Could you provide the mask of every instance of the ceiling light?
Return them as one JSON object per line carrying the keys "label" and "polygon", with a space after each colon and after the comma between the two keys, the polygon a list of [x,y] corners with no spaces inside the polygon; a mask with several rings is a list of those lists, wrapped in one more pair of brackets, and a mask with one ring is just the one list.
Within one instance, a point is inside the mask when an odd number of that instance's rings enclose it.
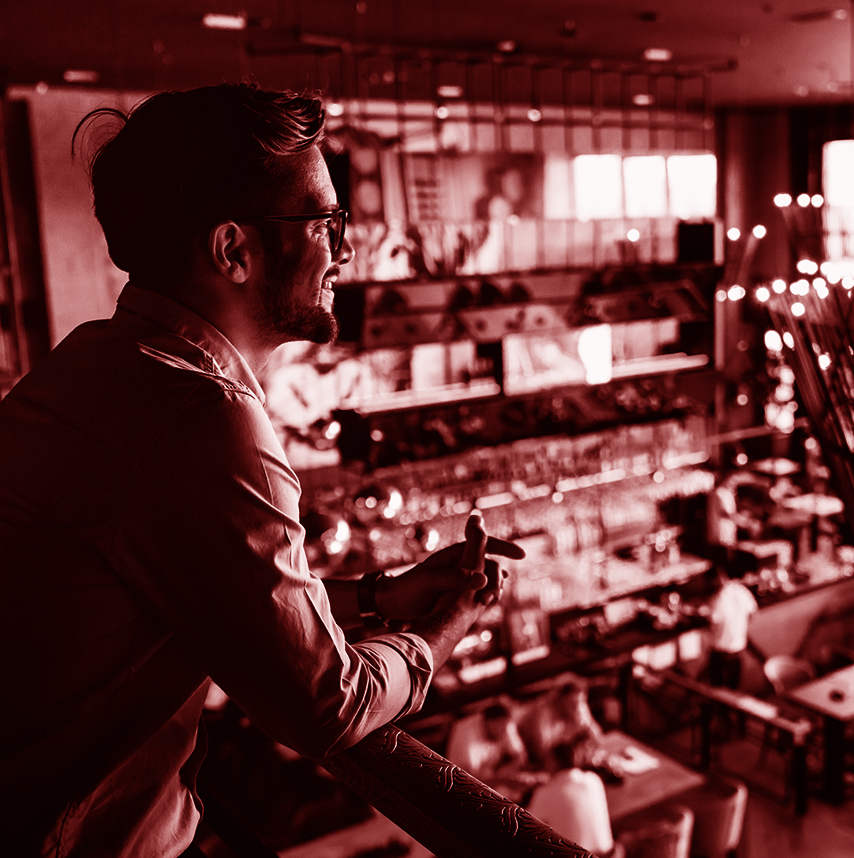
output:
{"label": "ceiling light", "polygon": [[666,48],[646,48],[643,53],[643,58],[648,61],[655,62],[668,62],[671,60],[673,55],[671,50]]}
{"label": "ceiling light", "polygon": [[244,30],[247,26],[247,16],[244,11],[238,14],[210,13],[204,15],[202,19],[202,25],[207,28],[225,30]]}
{"label": "ceiling light", "polygon": [[511,53],[516,51],[518,45],[516,41],[512,39],[507,39],[497,42],[496,47],[497,50],[504,53]]}
{"label": "ceiling light", "polygon": [[637,106],[651,106],[654,102],[654,97],[648,93],[638,93],[632,96],[633,103]]}
{"label": "ceiling light", "polygon": [[539,122],[542,118],[542,112],[537,108],[530,108],[527,112],[527,116],[530,122]]}
{"label": "ceiling light", "polygon": [[100,73],[93,70],[69,69],[63,72],[63,80],[67,83],[97,83],[100,79]]}
{"label": "ceiling light", "polygon": [[456,85],[441,85],[437,87],[437,94],[443,98],[460,98],[463,94],[463,90],[462,86]]}

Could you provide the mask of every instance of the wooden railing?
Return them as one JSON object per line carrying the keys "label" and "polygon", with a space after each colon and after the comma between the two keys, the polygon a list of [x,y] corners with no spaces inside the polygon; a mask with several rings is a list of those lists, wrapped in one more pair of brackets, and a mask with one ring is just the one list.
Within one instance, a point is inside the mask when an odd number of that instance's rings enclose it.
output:
{"label": "wooden railing", "polygon": [[394,725],[388,725],[375,731],[353,747],[321,762],[323,766],[440,858],[500,858],[566,856],[577,858],[593,858],[589,852],[566,840],[518,805],[498,793]]}

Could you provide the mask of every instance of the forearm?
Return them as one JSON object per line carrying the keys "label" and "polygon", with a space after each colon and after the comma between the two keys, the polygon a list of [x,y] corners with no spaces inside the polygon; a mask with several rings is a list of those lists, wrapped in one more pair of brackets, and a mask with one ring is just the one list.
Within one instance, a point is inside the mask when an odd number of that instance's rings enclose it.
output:
{"label": "forearm", "polygon": [[435,672],[447,662],[459,642],[474,624],[482,612],[482,608],[461,608],[457,602],[443,609],[438,610],[428,617],[411,624],[410,631],[418,635],[426,642],[432,653]]}

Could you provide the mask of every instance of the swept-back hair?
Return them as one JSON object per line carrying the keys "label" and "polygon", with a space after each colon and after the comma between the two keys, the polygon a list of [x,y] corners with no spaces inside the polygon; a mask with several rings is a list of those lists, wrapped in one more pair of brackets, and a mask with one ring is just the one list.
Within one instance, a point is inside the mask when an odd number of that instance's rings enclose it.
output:
{"label": "swept-back hair", "polygon": [[105,142],[97,143],[87,159],[96,215],[106,236],[111,259],[140,283],[183,272],[188,261],[191,242],[202,240],[216,222],[270,212],[286,190],[290,172],[287,156],[305,151],[321,139],[325,115],[319,97],[261,90],[256,84],[240,83],[155,94],[127,113],[113,108],[101,108],[89,113],[76,127],[72,149],[82,129],[91,129],[94,122],[120,126],[109,133]]}

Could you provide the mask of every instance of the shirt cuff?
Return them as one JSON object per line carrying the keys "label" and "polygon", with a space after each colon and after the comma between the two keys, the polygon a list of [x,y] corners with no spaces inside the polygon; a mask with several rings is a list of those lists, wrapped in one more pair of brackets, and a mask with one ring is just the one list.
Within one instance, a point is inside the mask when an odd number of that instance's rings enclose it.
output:
{"label": "shirt cuff", "polygon": [[410,684],[409,699],[391,720],[419,711],[423,705],[433,672],[434,663],[431,650],[421,636],[409,633],[389,633],[376,636],[359,643],[357,647],[372,647],[375,643],[392,649],[401,657],[409,674]]}

